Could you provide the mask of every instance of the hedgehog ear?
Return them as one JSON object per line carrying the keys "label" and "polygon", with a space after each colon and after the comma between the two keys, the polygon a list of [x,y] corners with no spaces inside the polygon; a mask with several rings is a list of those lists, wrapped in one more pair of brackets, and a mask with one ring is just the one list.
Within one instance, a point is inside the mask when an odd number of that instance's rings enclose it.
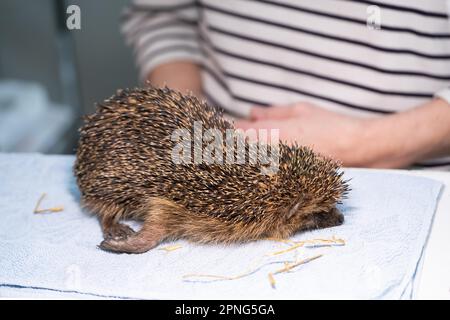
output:
{"label": "hedgehog ear", "polygon": [[287,218],[289,219],[297,212],[300,205],[300,202],[298,202],[288,211]]}

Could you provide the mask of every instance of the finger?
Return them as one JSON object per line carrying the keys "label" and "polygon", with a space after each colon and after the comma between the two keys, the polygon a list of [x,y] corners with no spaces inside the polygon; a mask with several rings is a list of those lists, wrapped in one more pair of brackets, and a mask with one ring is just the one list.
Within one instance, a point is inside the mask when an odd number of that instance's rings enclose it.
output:
{"label": "finger", "polygon": [[253,121],[245,120],[240,120],[235,122],[235,127],[238,129],[248,130],[249,129],[253,129],[257,130],[262,129],[279,129],[281,124],[280,121],[266,120]]}
{"label": "finger", "polygon": [[253,121],[243,120],[237,120],[239,121],[235,121],[234,124],[235,128],[238,129],[246,130],[250,128],[251,128]]}
{"label": "finger", "polygon": [[[242,120],[235,124],[236,128],[243,130],[245,135],[249,137],[251,141],[259,140],[261,134],[264,139],[270,139],[272,143],[278,142],[279,138],[280,128],[282,127],[282,123],[279,121],[267,120],[269,121],[252,121]],[[277,135],[273,137],[273,130],[279,130]],[[267,131],[264,133],[260,131]]]}
{"label": "finger", "polygon": [[251,109],[250,114],[250,118],[254,120],[272,120],[288,118],[294,116],[296,111],[294,106],[289,106],[283,105],[285,106],[278,106],[262,107],[256,106]]}
{"label": "finger", "polygon": [[244,131],[242,132],[251,142],[255,142],[259,140],[259,130],[262,129],[267,129],[265,123],[251,121],[241,120],[243,121],[238,121],[235,125],[236,129]]}

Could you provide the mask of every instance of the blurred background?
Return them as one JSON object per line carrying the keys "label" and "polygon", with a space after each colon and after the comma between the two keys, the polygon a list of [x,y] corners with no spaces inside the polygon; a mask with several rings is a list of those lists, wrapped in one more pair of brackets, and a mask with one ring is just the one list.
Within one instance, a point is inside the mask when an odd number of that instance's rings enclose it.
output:
{"label": "blurred background", "polygon": [[[94,102],[100,102],[110,96],[119,88],[136,86],[138,82],[138,75],[133,61],[131,49],[126,46],[119,29],[121,13],[127,4],[127,0],[110,1],[106,0],[41,0],[37,1],[23,0],[1,0],[0,5],[0,152],[74,153],[82,115],[90,113],[94,110]],[[66,21],[69,16],[66,12],[68,5],[78,5],[81,9],[81,30],[67,30]]]}

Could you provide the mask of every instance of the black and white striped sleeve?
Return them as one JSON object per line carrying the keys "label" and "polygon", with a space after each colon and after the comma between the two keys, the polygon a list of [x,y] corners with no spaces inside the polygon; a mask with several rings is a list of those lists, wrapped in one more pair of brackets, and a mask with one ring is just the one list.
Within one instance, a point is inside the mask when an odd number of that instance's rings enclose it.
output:
{"label": "black and white striped sleeve", "polygon": [[140,75],[141,81],[145,81],[151,71],[157,66],[164,63],[172,61],[188,61],[201,62],[201,57],[198,36],[198,27],[199,11],[195,0],[133,0],[123,13],[122,31],[128,44],[132,46],[135,56]]}
{"label": "black and white striped sleeve", "polygon": [[434,97],[443,99],[445,101],[449,104],[450,104],[450,87],[446,87],[438,91],[434,94]]}

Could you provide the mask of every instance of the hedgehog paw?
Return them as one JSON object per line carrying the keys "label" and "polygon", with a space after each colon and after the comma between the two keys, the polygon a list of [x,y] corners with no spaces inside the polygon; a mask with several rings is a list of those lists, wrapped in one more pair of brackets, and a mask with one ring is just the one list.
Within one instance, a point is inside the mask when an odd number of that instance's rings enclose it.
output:
{"label": "hedgehog paw", "polygon": [[156,246],[160,242],[142,236],[142,234],[137,233],[124,239],[112,239],[114,238],[106,239],[100,243],[99,248],[106,251],[120,253],[143,253],[151,249]]}
{"label": "hedgehog paw", "polygon": [[105,232],[104,236],[105,240],[120,240],[125,239],[134,234],[135,234],[135,232],[132,228],[127,225],[119,223],[116,223],[108,228]]}

